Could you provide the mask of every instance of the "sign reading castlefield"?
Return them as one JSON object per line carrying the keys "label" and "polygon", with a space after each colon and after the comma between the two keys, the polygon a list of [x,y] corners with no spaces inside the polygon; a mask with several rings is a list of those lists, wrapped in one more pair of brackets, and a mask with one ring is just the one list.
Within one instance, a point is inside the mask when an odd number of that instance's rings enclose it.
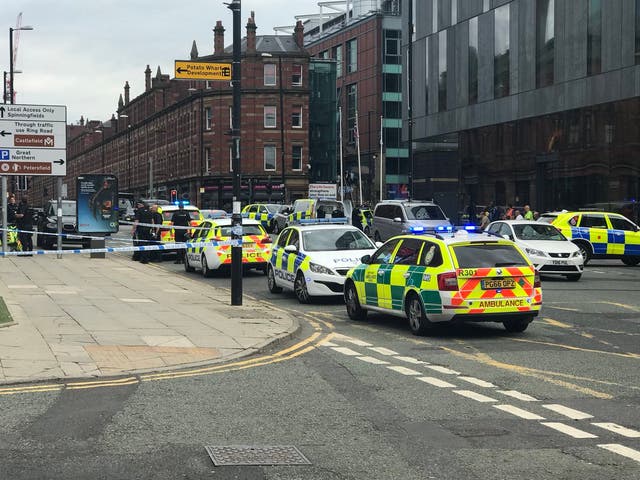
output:
{"label": "sign reading castlefield", "polygon": [[66,175],[66,106],[46,105],[27,105],[5,104],[0,106],[0,174],[11,175],[21,174],[30,175]]}
{"label": "sign reading castlefield", "polygon": [[232,63],[226,63],[200,62],[176,60],[175,63],[175,78],[178,79],[205,80],[231,80]]}

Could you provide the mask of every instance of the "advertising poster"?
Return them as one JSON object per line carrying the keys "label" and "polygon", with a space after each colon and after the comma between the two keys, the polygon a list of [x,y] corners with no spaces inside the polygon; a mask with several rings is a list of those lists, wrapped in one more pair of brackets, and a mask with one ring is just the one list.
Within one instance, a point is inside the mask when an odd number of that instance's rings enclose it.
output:
{"label": "advertising poster", "polygon": [[117,179],[114,175],[102,174],[88,174],[77,177],[77,224],[79,233],[114,233],[118,231],[118,186]]}

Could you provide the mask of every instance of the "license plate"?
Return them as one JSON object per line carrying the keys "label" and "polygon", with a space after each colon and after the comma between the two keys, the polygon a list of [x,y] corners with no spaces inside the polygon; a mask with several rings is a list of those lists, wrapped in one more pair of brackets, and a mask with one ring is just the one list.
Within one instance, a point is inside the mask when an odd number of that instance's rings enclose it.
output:
{"label": "license plate", "polygon": [[569,263],[565,260],[552,260],[552,264],[557,265],[566,265]]}
{"label": "license plate", "polygon": [[483,290],[506,289],[511,289],[515,288],[515,280],[512,278],[505,279],[489,279],[481,280],[481,287]]}
{"label": "license plate", "polygon": [[243,248],[251,248],[255,247],[256,243],[254,242],[243,242],[242,244]]}

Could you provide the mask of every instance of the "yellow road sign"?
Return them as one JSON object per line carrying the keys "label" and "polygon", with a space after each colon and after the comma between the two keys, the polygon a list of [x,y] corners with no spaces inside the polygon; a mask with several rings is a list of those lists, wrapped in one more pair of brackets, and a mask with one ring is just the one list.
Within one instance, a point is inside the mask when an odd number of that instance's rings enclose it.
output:
{"label": "yellow road sign", "polygon": [[232,63],[221,63],[203,62],[185,61],[175,60],[175,78],[178,79],[205,80],[231,80]]}

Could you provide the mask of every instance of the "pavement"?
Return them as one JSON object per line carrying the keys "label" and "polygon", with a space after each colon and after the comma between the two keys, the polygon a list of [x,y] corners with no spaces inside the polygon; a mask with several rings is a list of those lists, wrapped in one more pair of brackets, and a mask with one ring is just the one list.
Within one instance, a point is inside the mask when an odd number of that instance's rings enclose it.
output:
{"label": "pavement", "polygon": [[230,288],[222,288],[168,271],[152,263],[145,265],[132,261],[129,255],[107,254],[105,258],[92,258],[87,254],[66,254],[57,259],[55,255],[0,258],[0,294],[14,320],[13,324],[0,324],[0,384],[103,377],[168,370],[223,362],[257,353],[274,343],[292,337],[299,329],[298,321],[288,313],[244,296],[241,306],[231,306]]}

